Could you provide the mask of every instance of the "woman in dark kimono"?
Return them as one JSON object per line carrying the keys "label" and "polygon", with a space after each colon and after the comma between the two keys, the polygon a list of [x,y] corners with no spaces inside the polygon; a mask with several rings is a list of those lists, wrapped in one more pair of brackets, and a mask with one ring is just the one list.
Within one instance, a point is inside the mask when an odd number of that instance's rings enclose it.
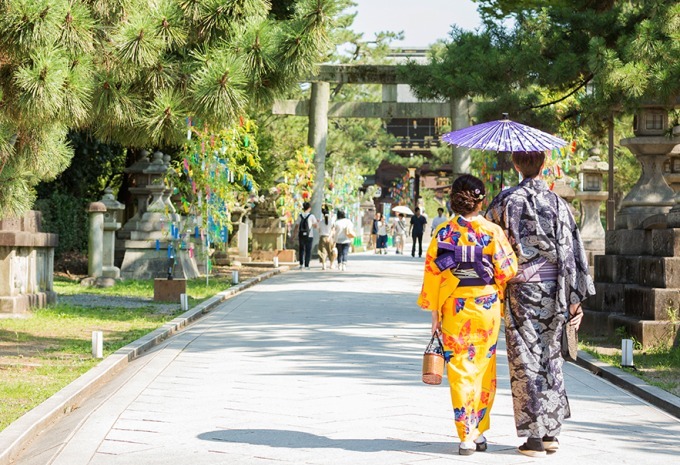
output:
{"label": "woman in dark kimono", "polygon": [[504,230],[518,258],[519,268],[517,276],[507,284],[506,295],[505,324],[507,349],[516,428],[519,436],[528,438],[518,451],[532,457],[545,456],[547,452],[555,452],[559,446],[557,438],[564,420],[570,417],[570,409],[565,389],[562,369],[561,338],[564,324],[580,325],[582,317],[581,302],[596,292],[589,273],[586,255],[573,217],[568,204],[549,189],[546,183],[538,178],[545,161],[545,152],[513,152],[512,157],[516,169],[522,174],[523,180],[518,186],[502,191],[492,202],[485,216]]}

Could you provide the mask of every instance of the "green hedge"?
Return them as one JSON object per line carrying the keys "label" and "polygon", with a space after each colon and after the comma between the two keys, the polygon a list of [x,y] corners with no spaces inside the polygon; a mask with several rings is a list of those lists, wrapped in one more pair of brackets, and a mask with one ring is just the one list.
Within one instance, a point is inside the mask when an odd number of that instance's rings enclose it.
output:
{"label": "green hedge", "polygon": [[35,208],[41,211],[43,220],[42,225],[42,231],[59,234],[59,239],[55,254],[57,258],[68,252],[86,252],[88,245],[88,222],[87,207],[88,201],[76,197],[72,195],[54,191],[49,197],[36,201]]}

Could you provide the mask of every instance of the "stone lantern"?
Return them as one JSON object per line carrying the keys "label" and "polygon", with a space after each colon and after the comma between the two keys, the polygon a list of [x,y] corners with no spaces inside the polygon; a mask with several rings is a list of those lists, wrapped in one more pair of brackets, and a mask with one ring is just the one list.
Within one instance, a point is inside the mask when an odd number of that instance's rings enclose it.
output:
{"label": "stone lantern", "polygon": [[[114,196],[111,188],[106,188],[104,195],[100,201],[106,206],[106,212],[104,213],[103,232],[103,246],[102,277],[115,280],[120,278],[120,269],[114,265],[115,245],[115,232],[121,228],[122,213],[125,208],[125,205],[117,201]],[[106,282],[104,285],[113,284],[110,282]]]}
{"label": "stone lantern", "polygon": [[[135,221],[128,221],[121,232],[127,230],[129,238],[124,241],[124,254],[120,270],[121,277],[125,279],[151,279],[170,274],[177,278],[194,278],[200,276],[196,261],[186,248],[187,244],[185,240],[188,236],[188,230],[181,230],[182,224],[180,216],[168,204],[168,196],[173,191],[165,182],[169,161],[161,151],[155,151],[150,162],[144,157],[145,163],[140,163],[133,172],[137,178],[136,187],[129,190],[139,196],[139,206]],[[172,265],[172,274],[168,271]]]}
{"label": "stone lantern", "polygon": [[608,199],[608,191],[603,191],[604,181],[604,174],[608,172],[609,166],[607,162],[601,161],[597,150],[591,150],[592,155],[579,168],[580,188],[576,195],[582,206],[582,215],[580,229],[582,239],[591,265],[594,263],[593,256],[604,254],[605,246],[605,231],[600,218],[600,210],[602,203]]}
{"label": "stone lantern", "polygon": [[[639,180],[624,199],[616,218],[616,229],[605,232],[605,254],[595,256],[595,285],[597,293],[585,302],[585,317],[580,330],[597,334],[611,334],[614,328],[622,328],[646,347],[667,342],[680,326],[672,317],[680,308],[680,287],[675,266],[680,248],[680,236],[677,229],[680,225],[680,204],[676,204],[676,195],[665,181],[663,168],[676,153],[680,154],[680,136],[669,137],[668,110],[680,107],[680,98],[670,101],[665,104],[642,104],[635,118],[635,137],[621,140],[621,145],[630,149],[642,165],[642,173]],[[587,235],[584,224],[583,238]]]}
{"label": "stone lantern", "polygon": [[664,177],[663,168],[668,156],[674,149],[679,141],[664,136],[668,130],[668,108],[661,104],[655,103],[641,104],[634,120],[634,129],[635,137],[622,139],[621,145],[628,148],[636,157],[640,163],[642,168],[641,177],[626,196],[621,203],[621,208],[616,217],[616,229],[634,229],[640,226],[646,219],[656,215],[666,215],[675,205],[675,192],[667,183]]}

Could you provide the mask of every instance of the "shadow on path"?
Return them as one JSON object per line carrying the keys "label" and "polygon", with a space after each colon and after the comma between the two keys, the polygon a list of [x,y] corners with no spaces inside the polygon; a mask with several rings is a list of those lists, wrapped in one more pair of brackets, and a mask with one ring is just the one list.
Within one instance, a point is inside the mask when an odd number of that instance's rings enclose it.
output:
{"label": "shadow on path", "polygon": [[411,441],[384,438],[374,439],[333,439],[323,436],[299,431],[268,429],[235,429],[231,430],[218,430],[199,434],[198,438],[203,440],[232,443],[242,443],[254,445],[266,445],[271,447],[294,448],[340,449],[359,452],[404,451],[439,453],[452,451],[454,445],[452,441],[439,442]]}

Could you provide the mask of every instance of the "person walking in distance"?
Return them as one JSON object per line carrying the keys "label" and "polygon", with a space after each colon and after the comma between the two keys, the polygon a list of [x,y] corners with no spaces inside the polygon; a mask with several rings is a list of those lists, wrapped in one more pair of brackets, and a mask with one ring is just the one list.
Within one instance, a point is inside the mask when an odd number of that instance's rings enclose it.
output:
{"label": "person walking in distance", "polygon": [[434,234],[438,226],[443,223],[446,222],[447,218],[444,214],[444,208],[438,208],[437,210],[438,214],[439,215],[432,220],[431,231],[431,235],[435,235]]}
{"label": "person walking in distance", "polygon": [[387,246],[388,236],[386,218],[381,216],[380,220],[378,222],[378,226],[376,247],[375,254],[387,254]]}
{"label": "person walking in distance", "polygon": [[[372,221],[370,238],[369,242],[368,249],[377,248],[377,242],[379,223],[382,218],[382,213],[376,212]],[[378,253],[376,249],[375,253]]]}
{"label": "person walking in distance", "polygon": [[349,250],[353,239],[355,235],[353,224],[345,215],[344,211],[338,209],[337,214],[337,220],[334,225],[333,232],[335,239],[338,252],[338,266],[341,271],[346,271],[347,258],[349,254]]}
{"label": "person walking in distance", "polygon": [[568,324],[578,328],[583,315],[580,303],[596,292],[589,273],[585,250],[577,227],[568,204],[553,192],[540,177],[547,153],[539,152],[512,152],[512,162],[524,179],[518,186],[502,191],[491,203],[486,213],[486,218],[499,225],[507,236],[518,258],[519,270],[516,277],[509,281],[506,290],[505,327],[508,363],[516,429],[519,436],[527,438],[525,443],[519,446],[518,452],[531,457],[542,457],[559,449],[558,437],[563,423],[571,414],[565,388],[561,350],[561,338],[564,326]]}
{"label": "person walking in distance", "polygon": [[415,209],[414,215],[411,219],[410,224],[410,233],[413,241],[412,250],[412,257],[415,257],[416,245],[416,241],[418,244],[418,257],[422,257],[422,239],[424,231],[425,226],[427,223],[427,219],[421,215],[420,210],[417,206]]}
{"label": "person walking in distance", "polygon": [[431,312],[432,320],[431,332],[441,332],[447,364],[447,373],[456,429],[460,440],[459,455],[470,455],[487,450],[487,441],[483,433],[490,428],[490,415],[496,392],[496,356],[497,340],[501,324],[501,303],[506,282],[516,274],[517,260],[512,248],[500,227],[479,215],[485,195],[485,188],[482,180],[470,175],[462,175],[454,181],[451,188],[451,203],[455,216],[439,227],[427,250],[422,290],[418,300],[419,306]]}
{"label": "person walking in distance", "polygon": [[403,254],[407,228],[403,213],[399,213],[397,218],[393,224],[392,228],[392,232],[395,238],[396,254]]}
{"label": "person walking in distance", "polygon": [[327,268],[326,262],[329,260],[331,270],[334,266],[334,264],[337,257],[337,251],[334,239],[332,235],[333,231],[333,227],[335,222],[330,213],[328,205],[324,205],[322,208],[322,217],[319,223],[319,244],[318,248],[319,258],[323,271]]}
{"label": "person walking in distance", "polygon": [[308,270],[310,264],[313,240],[314,235],[313,230],[318,227],[318,222],[314,215],[311,212],[311,204],[308,202],[303,202],[303,211],[297,219],[294,230],[294,234],[297,234],[299,245],[299,259],[300,267]]}

